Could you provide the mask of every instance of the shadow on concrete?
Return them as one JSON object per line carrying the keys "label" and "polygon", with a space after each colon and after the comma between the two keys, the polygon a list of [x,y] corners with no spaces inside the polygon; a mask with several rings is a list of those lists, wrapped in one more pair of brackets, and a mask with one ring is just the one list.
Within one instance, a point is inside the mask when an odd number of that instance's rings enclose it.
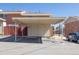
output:
{"label": "shadow on concrete", "polygon": [[12,42],[25,43],[42,43],[42,41],[41,37],[33,37],[35,36],[27,37],[18,37],[20,36],[16,37],[16,41],[15,38],[15,36],[11,36],[9,37],[8,37],[0,39],[0,42]]}
{"label": "shadow on concrete", "polygon": [[75,42],[77,41],[72,41],[72,42],[67,40],[63,40],[70,43],[72,43],[79,44],[79,43]]}

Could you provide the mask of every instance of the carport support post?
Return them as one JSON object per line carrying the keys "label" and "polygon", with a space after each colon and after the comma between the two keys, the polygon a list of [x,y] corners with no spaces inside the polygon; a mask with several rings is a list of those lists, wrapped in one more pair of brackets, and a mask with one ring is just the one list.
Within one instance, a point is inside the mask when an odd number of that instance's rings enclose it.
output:
{"label": "carport support post", "polygon": [[16,36],[16,21],[15,24],[15,41],[14,39],[15,43],[17,39]]}

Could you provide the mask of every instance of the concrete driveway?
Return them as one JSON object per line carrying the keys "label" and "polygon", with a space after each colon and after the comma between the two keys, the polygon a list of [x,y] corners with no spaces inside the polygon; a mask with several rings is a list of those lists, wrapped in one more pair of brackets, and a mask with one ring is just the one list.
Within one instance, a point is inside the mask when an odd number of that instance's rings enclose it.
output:
{"label": "concrete driveway", "polygon": [[21,43],[17,42],[0,42],[0,55],[59,55],[72,54],[74,55],[79,54],[79,44],[77,44],[72,42],[62,41],[64,40],[58,41],[56,39],[56,42],[53,38],[53,40],[46,39],[43,39],[43,43],[23,43],[19,42]]}

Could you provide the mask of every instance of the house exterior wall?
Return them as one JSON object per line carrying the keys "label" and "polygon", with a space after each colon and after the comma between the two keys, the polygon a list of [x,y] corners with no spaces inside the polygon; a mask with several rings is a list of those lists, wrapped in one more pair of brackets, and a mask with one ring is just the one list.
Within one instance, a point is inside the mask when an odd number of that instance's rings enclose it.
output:
{"label": "house exterior wall", "polygon": [[79,20],[75,21],[63,24],[65,25],[64,31],[64,35],[67,36],[69,33],[79,31],[79,21],[77,21]]}
{"label": "house exterior wall", "polygon": [[[19,14],[7,14],[7,20],[6,18],[7,22],[6,20],[6,26],[4,26],[4,35],[15,35],[15,27],[11,26],[13,27],[7,25],[12,24],[13,24],[12,16],[13,17],[23,17]],[[17,27],[17,29],[18,29],[18,28]]]}
{"label": "house exterior wall", "polygon": [[[40,24],[36,24],[32,23],[34,24],[26,24],[26,25],[28,29],[27,32],[28,30],[27,35],[28,36],[43,36],[48,37],[53,35],[53,31],[49,24],[44,24],[38,23]],[[15,35],[15,28],[14,26],[10,26],[8,25],[13,24],[12,16],[13,17],[38,17],[39,16],[24,16],[23,16],[20,14],[5,14],[7,15],[6,20],[6,25],[1,28],[5,28],[1,30],[3,30],[4,31],[0,31],[5,35]],[[26,26],[22,24],[23,25],[17,24],[21,27],[18,27],[16,28],[17,34],[16,32],[17,36],[18,34],[22,34],[22,29],[22,28]],[[39,17],[39,18],[47,17],[48,18],[50,16],[40,16]],[[21,30],[21,32],[18,33],[18,29],[20,28]]]}
{"label": "house exterior wall", "polygon": [[3,22],[1,20],[0,25],[0,35],[4,34],[3,33]]}
{"label": "house exterior wall", "polygon": [[12,24],[13,22],[12,17],[24,17],[20,14],[7,14],[7,24]]}
{"label": "house exterior wall", "polygon": [[[27,27],[27,36],[37,36],[48,37],[52,36],[53,31],[49,24],[29,24],[25,25],[21,25],[18,27],[16,27],[16,35],[18,36],[22,36],[23,29],[26,27]],[[7,35],[15,35],[15,27],[11,27],[7,26],[9,27],[4,27],[4,31],[5,29],[4,34]],[[20,27],[20,32],[18,32],[18,30]]]}
{"label": "house exterior wall", "polygon": [[8,26],[4,27],[4,35],[15,35],[15,27],[13,26]]}
{"label": "house exterior wall", "polygon": [[[52,30],[48,24],[28,24],[28,34],[27,32],[28,36],[51,36],[52,34]],[[15,27],[8,26],[9,24],[13,24],[12,17],[26,17],[19,14],[7,14],[7,20],[6,18],[7,22],[6,20],[7,25],[5,26],[4,27],[4,35],[15,35]],[[18,28],[16,28],[17,32],[18,32]],[[21,30],[23,27],[24,26],[21,26]],[[21,31],[19,34],[22,33]],[[16,34],[18,35],[18,33]]]}
{"label": "house exterior wall", "polygon": [[42,36],[47,37],[52,35],[52,28],[47,24],[29,24],[28,27],[28,36]]}

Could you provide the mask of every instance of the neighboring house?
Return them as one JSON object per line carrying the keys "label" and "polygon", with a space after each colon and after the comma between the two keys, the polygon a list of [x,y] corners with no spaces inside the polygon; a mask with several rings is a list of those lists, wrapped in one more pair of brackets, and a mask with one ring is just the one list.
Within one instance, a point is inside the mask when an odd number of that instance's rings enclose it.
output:
{"label": "neighboring house", "polygon": [[75,16],[73,17],[69,17],[67,18],[69,19],[65,20],[64,25],[65,26],[64,29],[64,34],[66,37],[69,33],[79,31],[79,17]]}
{"label": "neighboring house", "polygon": [[63,30],[64,26],[63,22],[58,22],[60,23],[54,24],[52,25],[53,31],[54,29],[53,33],[56,34],[63,34]]}
{"label": "neighboring house", "polygon": [[53,31],[50,25],[50,24],[54,24],[60,22],[64,20],[64,17],[51,17],[51,14],[37,13],[24,13],[20,11],[13,11],[15,12],[9,11],[1,11],[0,14],[2,18],[6,20],[6,23],[4,27],[2,28],[4,28],[3,33],[5,35],[11,35],[26,36],[46,36],[47,37],[52,36],[52,31]]}

